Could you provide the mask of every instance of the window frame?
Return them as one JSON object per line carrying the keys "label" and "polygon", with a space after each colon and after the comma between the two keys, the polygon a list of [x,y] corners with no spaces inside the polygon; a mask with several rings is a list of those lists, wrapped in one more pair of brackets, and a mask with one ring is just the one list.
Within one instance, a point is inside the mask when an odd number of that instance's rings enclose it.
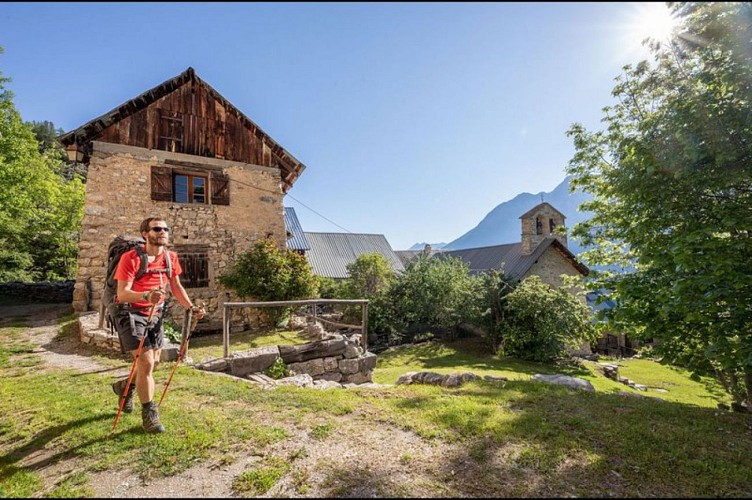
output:
{"label": "window frame", "polygon": [[[187,204],[192,204],[209,205],[210,202],[208,194],[209,190],[209,175],[201,175],[197,173],[189,173],[178,170],[173,170],[172,174],[173,202]],[[178,177],[185,177],[187,181],[186,189],[187,201],[178,200],[178,196],[177,183]],[[196,196],[194,182],[195,179],[203,179],[203,196],[203,201],[195,201]]]}
{"label": "window frame", "polygon": [[182,113],[160,110],[157,132],[157,145],[156,149],[164,151],[180,153],[184,152],[184,145],[183,141],[185,129]]}

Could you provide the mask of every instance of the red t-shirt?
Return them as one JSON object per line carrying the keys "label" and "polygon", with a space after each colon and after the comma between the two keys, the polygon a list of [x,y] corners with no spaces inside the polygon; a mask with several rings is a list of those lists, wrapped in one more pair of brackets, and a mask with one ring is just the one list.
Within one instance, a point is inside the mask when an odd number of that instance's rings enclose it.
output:
{"label": "red t-shirt", "polygon": [[[135,249],[131,249],[122,255],[117,267],[114,278],[119,281],[134,281],[131,290],[135,292],[144,292],[160,286],[166,291],[169,284],[166,268],[165,256],[167,252],[166,249],[152,262],[148,262],[147,270],[158,269],[164,270],[163,272],[149,273],[145,273],[140,279],[135,280],[136,275],[141,265],[141,261],[139,256]],[[174,251],[169,251],[172,267],[172,275],[177,276],[181,274],[182,270],[177,255]],[[152,304],[148,301],[143,300],[131,303],[132,307],[143,307],[148,309]]]}

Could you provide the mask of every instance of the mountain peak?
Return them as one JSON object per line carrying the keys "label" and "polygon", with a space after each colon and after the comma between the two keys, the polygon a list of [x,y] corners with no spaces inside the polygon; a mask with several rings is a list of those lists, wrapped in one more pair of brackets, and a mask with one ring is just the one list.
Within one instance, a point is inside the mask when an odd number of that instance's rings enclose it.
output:
{"label": "mountain peak", "polygon": [[[453,250],[473,248],[519,242],[521,238],[520,216],[542,202],[549,203],[566,217],[567,228],[571,228],[575,224],[589,218],[588,214],[578,211],[577,207],[583,202],[592,198],[581,191],[569,193],[569,183],[572,176],[568,176],[550,192],[541,191],[537,194],[525,193],[518,194],[513,198],[498,205],[487,214],[476,227],[454,240],[445,245],[444,249]],[[576,242],[570,241],[569,246],[573,253],[577,253],[580,249]]]}

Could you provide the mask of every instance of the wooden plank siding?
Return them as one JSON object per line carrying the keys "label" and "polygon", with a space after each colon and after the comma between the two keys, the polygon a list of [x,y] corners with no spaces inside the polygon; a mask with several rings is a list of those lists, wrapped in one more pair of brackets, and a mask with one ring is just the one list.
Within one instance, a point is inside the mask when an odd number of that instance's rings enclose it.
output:
{"label": "wooden plank siding", "polygon": [[[208,91],[200,81],[190,80],[172,92],[158,99],[144,109],[139,110],[108,126],[102,132],[100,141],[122,144],[150,149],[166,149],[160,146],[161,126],[162,117],[174,117],[182,120],[182,143],[179,152],[204,157],[218,158],[269,167],[278,166],[274,164],[273,151],[263,140],[264,134],[257,127],[249,126],[235,113],[228,109]],[[282,148],[278,146],[279,154],[284,154]]]}
{"label": "wooden plank siding", "polygon": [[[70,132],[61,135],[58,139],[64,147],[75,146],[76,150],[84,154],[83,162],[88,164],[92,141],[99,141],[145,148],[170,150],[180,148],[180,153],[239,162],[280,169],[283,192],[287,192],[306,167],[209,85],[198,77],[190,66],[187,70]],[[177,128],[161,124],[163,116],[179,117],[182,127]]]}

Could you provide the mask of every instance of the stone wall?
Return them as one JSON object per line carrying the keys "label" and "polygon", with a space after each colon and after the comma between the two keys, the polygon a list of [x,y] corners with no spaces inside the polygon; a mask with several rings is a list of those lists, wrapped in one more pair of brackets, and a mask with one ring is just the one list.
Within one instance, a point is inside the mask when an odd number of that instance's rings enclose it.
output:
{"label": "stone wall", "polygon": [[[549,225],[549,219],[553,219],[556,228],[565,226],[565,219],[560,213],[547,204],[542,204],[534,211],[521,219],[521,241],[522,245],[521,254],[526,255],[532,253],[545,238],[552,234],[557,239],[565,246],[567,246],[567,236],[555,233],[551,233]],[[541,234],[537,234],[536,223],[536,217],[540,217],[541,221]]]}
{"label": "stone wall", "polygon": [[[531,267],[523,277],[523,279],[528,276],[535,275],[540,277],[542,281],[550,285],[555,288],[561,288],[563,281],[560,275],[581,276],[581,273],[573,267],[572,262],[552,245],[545,251]],[[580,300],[585,301],[584,295]]]}
{"label": "stone wall", "polygon": [[364,352],[360,344],[360,335],[356,334],[349,337],[331,333],[325,339],[298,345],[267,346],[241,352],[232,353],[228,359],[223,358],[197,364],[196,368],[216,372],[224,372],[234,376],[256,380],[255,376],[273,365],[280,357],[286,365],[291,378],[301,375],[308,375],[315,381],[325,381],[343,384],[364,384],[372,382],[372,375],[376,365],[377,356],[370,352]]}
{"label": "stone wall", "polygon": [[74,285],[74,281],[68,280],[69,281],[25,283],[17,281],[11,282],[0,283],[0,297],[16,302],[25,303],[71,303],[73,294]]}
{"label": "stone wall", "polygon": [[[192,300],[203,299],[207,304],[208,316],[202,323],[202,329],[221,329],[221,306],[224,302],[239,300],[216,283],[216,278],[231,265],[234,257],[248,249],[259,239],[271,237],[282,247],[286,238],[283,211],[280,174],[278,169],[222,160],[94,141],[87,179],[85,204],[78,258],[79,268],[72,299],[76,312],[98,311],[105,276],[107,247],[113,238],[120,234],[138,236],[140,221],[151,216],[164,217],[170,226],[170,248],[179,249],[181,245],[201,246],[208,250],[210,286],[186,289]],[[176,162],[207,165],[221,169],[230,179],[230,205],[187,204],[151,200],[151,166],[164,165],[167,160],[173,168]],[[183,309],[179,304],[171,312],[173,325],[181,325]]]}

